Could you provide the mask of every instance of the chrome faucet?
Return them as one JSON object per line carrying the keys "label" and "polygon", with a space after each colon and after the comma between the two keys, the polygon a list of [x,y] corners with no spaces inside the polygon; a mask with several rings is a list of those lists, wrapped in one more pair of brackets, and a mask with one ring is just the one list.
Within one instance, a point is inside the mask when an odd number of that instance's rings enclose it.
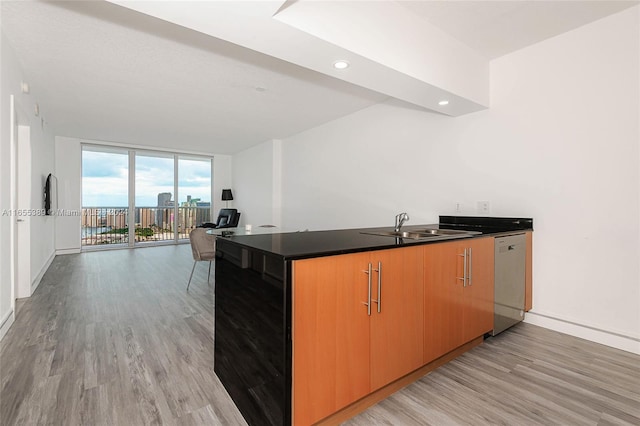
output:
{"label": "chrome faucet", "polygon": [[405,212],[399,214],[395,216],[395,232],[399,232],[401,228],[404,223],[405,222],[409,220],[409,215]]}

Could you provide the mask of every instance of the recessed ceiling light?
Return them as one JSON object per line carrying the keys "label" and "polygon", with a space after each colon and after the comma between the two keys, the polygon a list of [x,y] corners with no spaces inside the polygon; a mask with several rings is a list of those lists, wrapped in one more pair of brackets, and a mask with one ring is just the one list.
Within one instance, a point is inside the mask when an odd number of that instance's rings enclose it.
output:
{"label": "recessed ceiling light", "polygon": [[442,100],[437,103],[441,106],[444,106],[449,104],[449,101],[447,100]]}
{"label": "recessed ceiling light", "polygon": [[333,63],[334,68],[342,70],[348,68],[350,65],[348,61],[344,60],[339,60]]}

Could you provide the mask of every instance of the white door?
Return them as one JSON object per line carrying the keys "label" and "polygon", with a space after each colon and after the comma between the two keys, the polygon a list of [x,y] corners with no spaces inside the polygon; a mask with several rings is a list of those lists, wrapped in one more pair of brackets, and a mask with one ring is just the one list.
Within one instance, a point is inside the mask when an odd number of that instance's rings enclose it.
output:
{"label": "white door", "polygon": [[18,123],[17,130],[17,184],[16,188],[17,202],[17,213],[23,213],[16,216],[15,238],[16,248],[16,298],[31,297],[31,273],[30,250],[31,240],[30,229],[32,217],[30,215],[33,211],[34,206],[31,205],[31,148],[30,127]]}

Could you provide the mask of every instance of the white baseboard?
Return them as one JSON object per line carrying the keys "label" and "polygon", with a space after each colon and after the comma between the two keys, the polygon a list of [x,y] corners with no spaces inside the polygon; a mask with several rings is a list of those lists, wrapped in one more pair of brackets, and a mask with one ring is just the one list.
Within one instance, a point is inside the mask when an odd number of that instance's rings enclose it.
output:
{"label": "white baseboard", "polygon": [[33,294],[39,285],[45,273],[53,261],[56,255],[56,251],[52,252],[50,256],[43,266],[38,274],[34,279],[31,284],[30,295],[34,295]]}
{"label": "white baseboard", "polygon": [[14,320],[14,313],[13,309],[10,309],[0,320],[0,341],[2,340],[8,331],[11,325],[13,324]]}
{"label": "white baseboard", "polygon": [[570,321],[534,312],[526,312],[524,322],[539,326],[570,335],[608,346],[640,355],[640,338],[625,335],[580,324]]}
{"label": "white baseboard", "polygon": [[69,249],[57,249],[55,253],[57,255],[77,254],[81,253],[81,249],[79,248],[73,248]]}

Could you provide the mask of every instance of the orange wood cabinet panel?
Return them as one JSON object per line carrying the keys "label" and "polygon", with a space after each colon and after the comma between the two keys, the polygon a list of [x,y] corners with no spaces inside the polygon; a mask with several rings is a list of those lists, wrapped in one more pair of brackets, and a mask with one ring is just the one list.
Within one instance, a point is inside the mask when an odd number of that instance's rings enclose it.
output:
{"label": "orange wood cabinet panel", "polygon": [[[293,269],[293,421],[296,426],[311,424],[318,421],[377,389],[423,366],[423,257],[423,248],[418,246],[294,261]],[[371,282],[371,316],[367,312],[369,278]],[[371,274],[366,273],[371,263]]]}
{"label": "orange wood cabinet panel", "polygon": [[524,310],[528,312],[532,309],[532,259],[533,231],[526,231],[526,249],[525,272],[525,308]]}
{"label": "orange wood cabinet panel", "polygon": [[296,261],[293,265],[293,330],[293,423],[298,426],[311,424],[329,415],[370,392],[370,334],[370,322],[364,303],[368,297],[368,277],[363,271],[368,267],[369,252]]}
{"label": "orange wood cabinet panel", "polygon": [[[376,303],[372,303],[371,324],[371,386],[373,391],[423,366],[423,342],[424,336],[423,323],[423,291],[423,246],[370,252],[374,271],[372,283],[372,298],[380,301],[380,313]],[[380,294],[378,294],[378,277],[381,277]],[[381,268],[381,276],[377,271],[379,264]]]}
{"label": "orange wood cabinet panel", "polygon": [[423,360],[425,364],[454,349],[463,343],[463,306],[462,281],[457,278],[462,276],[462,257],[458,256],[460,250],[458,242],[449,242],[428,245],[424,245],[424,328],[425,332],[424,345],[424,356]]}
{"label": "orange wood cabinet panel", "polygon": [[[494,275],[494,238],[465,239],[444,243],[433,244],[424,246],[424,304],[425,314],[424,363],[430,362],[469,341],[493,329]],[[472,278],[463,283],[465,260],[464,254],[467,249],[467,277]]]}
{"label": "orange wood cabinet panel", "polygon": [[464,343],[493,330],[494,308],[494,275],[495,239],[491,237],[463,241],[468,249],[469,265],[467,286],[463,289],[465,304],[463,317],[464,325]]}

